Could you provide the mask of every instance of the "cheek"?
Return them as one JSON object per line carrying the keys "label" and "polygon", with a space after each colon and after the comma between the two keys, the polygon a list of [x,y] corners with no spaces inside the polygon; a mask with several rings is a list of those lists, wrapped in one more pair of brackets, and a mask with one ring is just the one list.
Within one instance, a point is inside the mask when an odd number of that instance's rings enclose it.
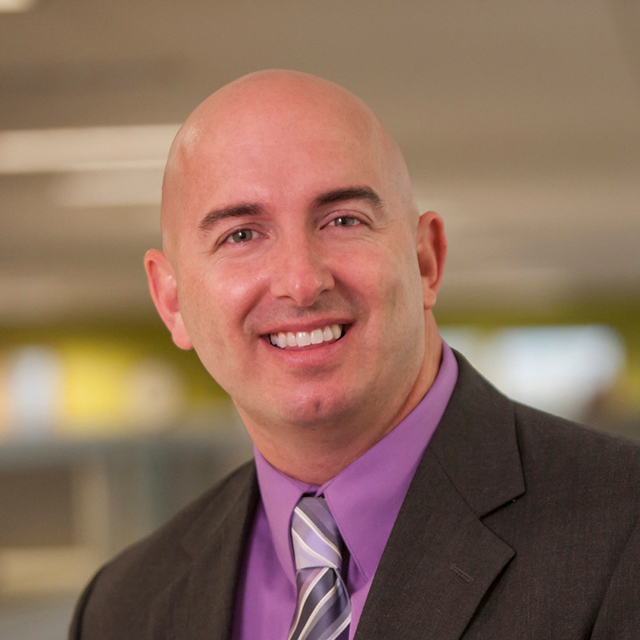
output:
{"label": "cheek", "polygon": [[388,307],[390,312],[405,314],[410,307],[422,308],[422,282],[416,256],[412,253],[396,251],[392,248],[380,255],[363,260],[358,271],[358,279],[367,290],[370,299],[377,298],[379,306]]}
{"label": "cheek", "polygon": [[196,350],[204,348],[216,348],[236,342],[245,329],[245,321],[256,299],[256,281],[244,269],[228,266],[212,268],[208,272],[203,268],[184,274],[183,281],[185,285],[179,297],[185,323],[190,336],[196,345]]}
{"label": "cheek", "polygon": [[412,346],[424,333],[424,319],[422,282],[417,265],[417,261],[410,256],[399,258],[394,268],[381,275],[381,284],[379,294],[379,304],[384,313],[384,331],[390,343],[402,345]]}

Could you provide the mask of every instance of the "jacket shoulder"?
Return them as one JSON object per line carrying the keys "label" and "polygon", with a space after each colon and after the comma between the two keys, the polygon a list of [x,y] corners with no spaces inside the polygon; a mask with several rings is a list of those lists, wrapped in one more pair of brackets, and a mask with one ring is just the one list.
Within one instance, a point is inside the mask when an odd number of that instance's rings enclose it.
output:
{"label": "jacket shoulder", "polygon": [[574,494],[583,487],[594,495],[602,494],[618,501],[627,497],[640,497],[640,444],[614,436],[514,402],[514,411],[518,442],[528,488],[534,479],[546,478],[546,485],[562,487]]}
{"label": "jacket shoulder", "polygon": [[239,539],[248,528],[257,500],[258,493],[254,462],[250,461],[237,469],[179,512],[154,533],[129,547],[100,569],[79,599],[71,626],[70,639],[104,640],[146,637],[148,626],[154,617],[151,612],[157,610],[156,623],[167,613],[162,605],[170,603],[170,594],[179,588],[193,557],[203,548],[216,544],[218,529],[231,521]]}
{"label": "jacket shoulder", "polygon": [[251,490],[255,477],[255,466],[252,461],[246,463],[221,480],[203,494],[183,508],[156,531],[127,548],[105,566],[108,571],[135,571],[139,566],[146,565],[146,560],[152,558],[154,565],[162,558],[169,561],[182,551],[182,545],[193,535],[197,536],[197,531],[202,527],[209,527],[223,520],[231,508],[235,506],[244,494]]}

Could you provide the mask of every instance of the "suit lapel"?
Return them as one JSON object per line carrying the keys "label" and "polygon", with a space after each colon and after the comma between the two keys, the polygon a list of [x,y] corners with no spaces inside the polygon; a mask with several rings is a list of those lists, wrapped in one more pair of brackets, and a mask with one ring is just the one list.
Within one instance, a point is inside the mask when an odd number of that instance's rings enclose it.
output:
{"label": "suit lapel", "polygon": [[259,498],[259,494],[254,465],[251,463],[241,469],[222,491],[218,492],[201,516],[184,537],[183,546],[188,556],[184,572],[172,585],[165,595],[156,602],[156,607],[165,607],[172,612],[171,616],[164,616],[171,631],[164,630],[163,638],[174,638],[178,640],[228,640],[231,636],[237,582],[247,540]]}
{"label": "suit lapel", "polygon": [[373,581],[356,634],[356,640],[423,639],[454,640],[461,637],[486,593],[515,552],[481,522],[483,516],[507,504],[525,491],[516,439],[512,405],[459,357],[459,374],[457,384],[441,422],[420,464],[402,507]]}

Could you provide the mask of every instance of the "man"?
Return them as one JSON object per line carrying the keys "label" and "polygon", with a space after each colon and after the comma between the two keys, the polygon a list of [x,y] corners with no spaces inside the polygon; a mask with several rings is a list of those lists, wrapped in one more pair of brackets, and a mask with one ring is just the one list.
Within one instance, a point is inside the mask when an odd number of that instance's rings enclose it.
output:
{"label": "man", "polygon": [[81,597],[69,637],[86,640],[161,639],[389,639],[640,638],[640,455],[637,449],[511,402],[494,389],[440,340],[433,313],[447,249],[442,221],[434,211],[418,215],[402,154],[383,126],[361,101],[332,83],[299,72],[271,71],[248,75],[219,90],[192,113],[173,143],[165,175],[162,205],[163,252],[150,250],[145,259],[152,297],[177,346],[195,350],[210,373],[230,395],[255,445],[255,458],[155,533],[103,568]]}

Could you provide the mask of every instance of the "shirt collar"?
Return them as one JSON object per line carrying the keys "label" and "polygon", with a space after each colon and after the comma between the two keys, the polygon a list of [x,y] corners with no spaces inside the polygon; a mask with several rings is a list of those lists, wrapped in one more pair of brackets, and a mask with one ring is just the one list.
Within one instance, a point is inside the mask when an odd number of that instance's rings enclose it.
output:
{"label": "shirt collar", "polygon": [[438,374],[431,388],[412,412],[387,435],[335,477],[319,488],[290,478],[273,468],[254,446],[258,479],[263,503],[278,558],[289,580],[295,584],[295,570],[289,534],[292,513],[300,497],[305,493],[324,494],[351,557],[349,580],[354,590],[373,577],[403,501],[419,462],[446,408],[457,379],[457,363],[451,350],[443,340],[442,359]]}

